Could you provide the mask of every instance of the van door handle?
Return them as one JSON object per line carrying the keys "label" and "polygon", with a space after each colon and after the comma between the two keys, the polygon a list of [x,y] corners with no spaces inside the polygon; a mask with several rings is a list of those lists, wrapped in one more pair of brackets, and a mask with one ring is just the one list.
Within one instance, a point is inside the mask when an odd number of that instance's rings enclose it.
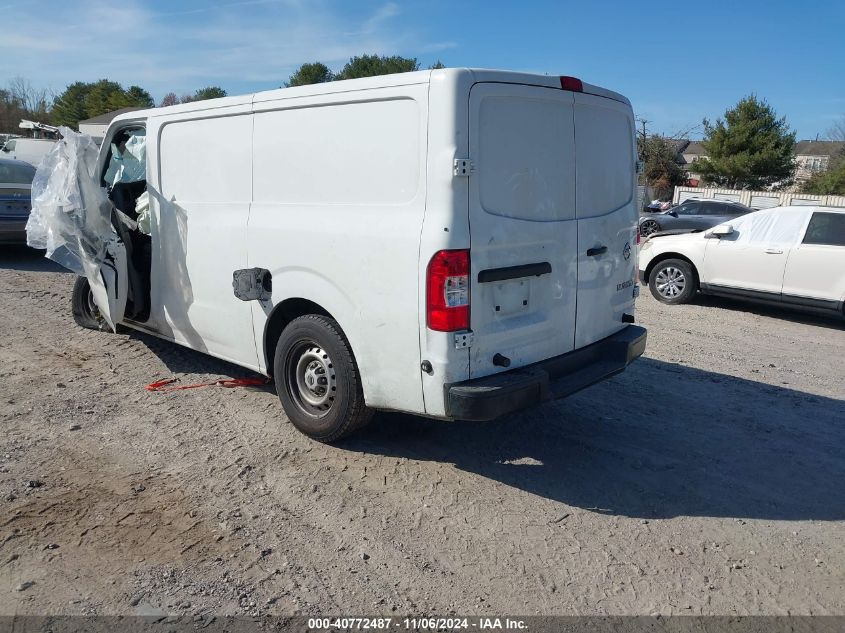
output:
{"label": "van door handle", "polygon": [[537,263],[492,269],[487,269],[479,272],[478,277],[478,282],[482,283],[495,282],[543,275],[551,273],[552,269],[549,262],[541,262]]}
{"label": "van door handle", "polygon": [[587,257],[597,256],[603,254],[608,251],[606,246],[601,246],[599,247],[589,248],[586,253]]}
{"label": "van door handle", "polygon": [[764,250],[766,254],[782,254],[784,250],[780,249],[772,248],[768,248]]}

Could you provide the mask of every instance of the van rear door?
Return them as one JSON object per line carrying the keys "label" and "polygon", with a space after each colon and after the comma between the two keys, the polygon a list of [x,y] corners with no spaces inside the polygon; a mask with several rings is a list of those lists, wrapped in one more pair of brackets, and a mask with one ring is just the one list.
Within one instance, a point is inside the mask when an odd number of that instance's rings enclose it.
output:
{"label": "van rear door", "polygon": [[575,211],[575,142],[573,93],[554,88],[498,83],[476,83],[469,96],[470,132],[469,145],[473,171],[470,176],[469,213],[471,236],[471,327],[474,337],[470,352],[470,378],[481,377],[572,351],[574,342],[577,282],[577,223]]}
{"label": "van rear door", "polygon": [[636,207],[635,180],[636,161],[633,114],[630,105],[612,99],[581,93],[574,93],[576,162],[576,212],[578,228],[578,251],[577,268],[578,280],[576,326],[574,348],[579,348],[609,336],[626,326],[622,315],[633,315],[637,263],[636,234],[638,215]]}

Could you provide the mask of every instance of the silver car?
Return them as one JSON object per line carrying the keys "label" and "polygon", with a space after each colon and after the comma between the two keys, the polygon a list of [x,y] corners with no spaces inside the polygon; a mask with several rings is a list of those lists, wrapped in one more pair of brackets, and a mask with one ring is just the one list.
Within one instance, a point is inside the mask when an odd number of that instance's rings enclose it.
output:
{"label": "silver car", "polygon": [[31,184],[37,169],[27,162],[11,159],[0,159],[0,244],[15,244],[26,243],[26,233],[25,229],[31,207]]}
{"label": "silver car", "polygon": [[706,230],[724,222],[749,213],[752,209],[739,203],[712,199],[690,199],[675,207],[659,212],[646,214],[641,217],[639,223],[640,236],[646,237],[658,232],[671,231],[695,231]]}

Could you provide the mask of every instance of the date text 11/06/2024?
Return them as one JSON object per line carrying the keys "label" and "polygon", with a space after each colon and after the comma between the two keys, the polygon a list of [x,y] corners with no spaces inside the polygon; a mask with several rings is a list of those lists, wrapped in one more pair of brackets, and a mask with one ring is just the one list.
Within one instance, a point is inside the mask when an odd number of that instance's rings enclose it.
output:
{"label": "date text 11/06/2024", "polygon": [[308,618],[308,629],[317,631],[358,630],[392,630],[396,629],[413,631],[426,630],[438,631],[449,630],[527,630],[527,625],[523,620],[509,618],[487,617],[463,618],[457,617],[447,618],[425,617],[387,618],[345,617],[336,618]]}

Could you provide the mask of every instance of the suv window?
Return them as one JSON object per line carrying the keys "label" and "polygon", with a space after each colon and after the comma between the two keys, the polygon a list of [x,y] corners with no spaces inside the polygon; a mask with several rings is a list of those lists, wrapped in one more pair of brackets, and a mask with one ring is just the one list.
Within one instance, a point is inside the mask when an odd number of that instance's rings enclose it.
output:
{"label": "suv window", "polygon": [[699,214],[709,216],[718,216],[728,214],[730,213],[726,205],[720,202],[702,202],[700,206]]}
{"label": "suv window", "polygon": [[834,213],[814,212],[808,226],[803,241],[804,244],[816,244],[840,246],[845,246],[845,214]]}
{"label": "suv window", "polygon": [[764,246],[772,246],[776,245],[793,246],[797,241],[802,227],[806,221],[807,216],[806,212],[784,212],[773,210],[766,210],[742,216],[730,222],[737,234],[734,242]]}
{"label": "suv window", "polygon": [[676,208],[675,211],[678,215],[686,216],[699,214],[700,202],[687,202]]}

